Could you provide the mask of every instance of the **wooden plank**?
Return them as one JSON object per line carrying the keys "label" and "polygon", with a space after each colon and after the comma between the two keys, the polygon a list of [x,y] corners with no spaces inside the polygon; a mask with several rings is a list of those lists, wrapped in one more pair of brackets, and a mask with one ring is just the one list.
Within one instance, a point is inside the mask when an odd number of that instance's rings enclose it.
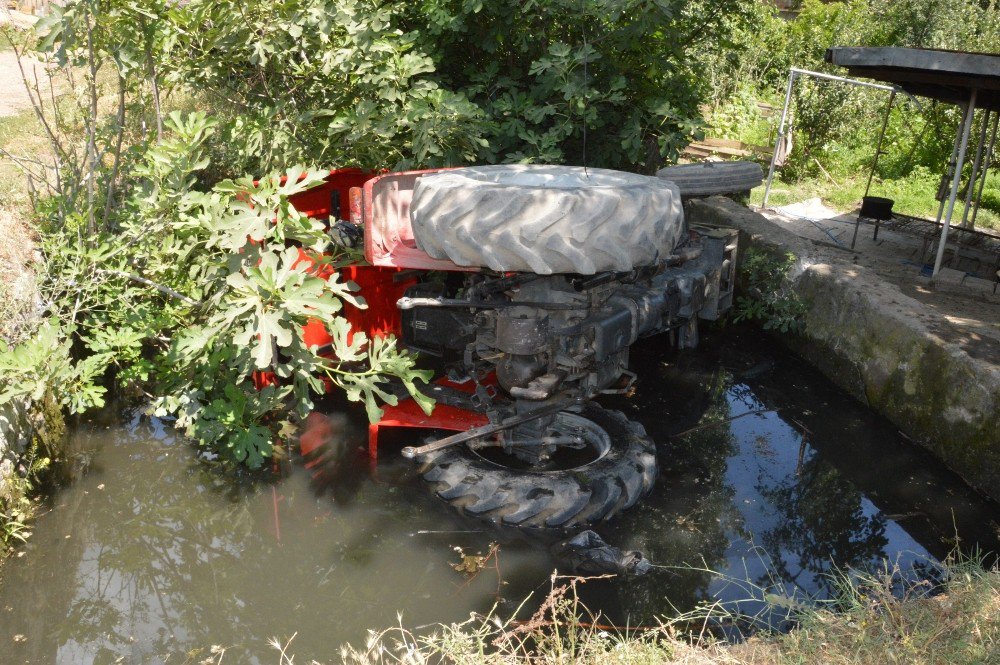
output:
{"label": "wooden plank", "polygon": [[772,153],[768,150],[759,150],[761,149],[748,150],[705,145],[703,144],[690,144],[684,151],[684,153],[702,156],[719,155],[734,157],[750,157],[756,155],[766,157]]}
{"label": "wooden plank", "polygon": [[740,141],[707,137],[703,140],[694,142],[690,145],[699,151],[710,151],[724,154],[742,156],[749,156],[753,154],[764,156],[771,156],[772,150],[770,147],[747,144]]}
{"label": "wooden plank", "polygon": [[708,137],[697,143],[712,147],[723,147],[730,148],[745,149],[747,145],[737,140],[722,139]]}

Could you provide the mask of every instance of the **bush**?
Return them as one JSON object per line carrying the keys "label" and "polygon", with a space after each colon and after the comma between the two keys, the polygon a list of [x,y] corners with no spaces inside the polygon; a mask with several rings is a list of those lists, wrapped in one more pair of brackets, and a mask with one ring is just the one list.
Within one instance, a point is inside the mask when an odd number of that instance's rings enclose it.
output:
{"label": "bush", "polygon": [[[67,77],[68,97],[32,96],[52,154],[27,165],[48,273],[42,287],[52,354],[38,354],[27,346],[0,354],[8,369],[0,393],[5,397],[34,391],[40,380],[59,385],[61,403],[75,411],[100,404],[108,381],[148,398],[199,443],[225,460],[260,467],[297,415],[305,415],[327,378],[378,419],[382,402],[396,403],[384,384],[392,377],[429,409],[414,382],[427,378],[392,338],[371,340],[351,332],[339,312],[342,302],[354,302],[351,285],[309,274],[290,243],[318,254],[333,252],[319,222],[301,216],[287,199],[322,176],[295,163],[405,168],[485,161],[584,161],[597,166],[652,170],[675,155],[698,129],[698,105],[705,90],[694,58],[699,49],[719,49],[755,3],[750,0],[549,0],[542,2],[295,0],[260,4],[223,0],[166,3],[149,0],[72,0],[38,24],[36,52]],[[318,356],[302,339],[302,324],[321,315],[334,339],[334,360]],[[281,382],[256,391],[250,375],[265,369]],[[170,113],[176,106],[208,107],[209,112]],[[266,174],[256,182],[242,173]]]}
{"label": "bush", "polygon": [[780,257],[765,251],[750,248],[746,253],[741,270],[744,295],[739,296],[736,303],[734,321],[755,320],[763,324],[764,330],[777,330],[783,333],[799,333],[803,331],[806,307],[791,286],[789,275],[798,258],[790,252]]}
{"label": "bush", "polygon": [[223,121],[217,145],[226,146],[227,168],[220,175],[267,171],[300,162],[329,165],[379,167],[435,166],[473,161],[483,147],[484,115],[462,91],[452,92],[434,79],[435,62],[421,49],[417,35],[396,28],[401,4],[366,0],[297,0],[274,3],[247,3],[236,0],[195,0],[172,11],[166,24],[173,39],[166,78],[173,86],[190,90]]}
{"label": "bush", "polygon": [[253,170],[297,162],[400,168],[482,162],[588,163],[600,167],[652,170],[675,157],[699,128],[698,106],[706,90],[697,62],[699,52],[723,49],[729,35],[749,16],[752,0],[626,0],[549,0],[542,2],[459,0],[392,1],[356,0],[299,0],[250,6],[235,0],[195,0],[171,14],[176,41],[169,78],[174,84],[204,92],[209,103],[225,121],[219,136],[239,168]]}

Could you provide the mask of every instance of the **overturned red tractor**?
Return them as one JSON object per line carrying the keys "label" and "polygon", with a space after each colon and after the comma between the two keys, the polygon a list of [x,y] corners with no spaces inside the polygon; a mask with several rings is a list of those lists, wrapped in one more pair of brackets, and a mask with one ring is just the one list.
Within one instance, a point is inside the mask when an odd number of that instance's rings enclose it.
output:
{"label": "overturned red tractor", "polygon": [[[368,309],[347,308],[350,324],[373,335],[395,334],[408,348],[435,357],[442,376],[423,390],[437,402],[429,417],[401,389],[399,405],[387,407],[381,421],[370,426],[369,447],[374,458],[381,427],[413,427],[437,431],[437,437],[401,452],[422,465],[422,475],[437,495],[465,514],[509,526],[564,529],[601,522],[632,506],[652,488],[657,475],[656,447],[639,424],[592,401],[601,395],[629,392],[635,375],[628,370],[629,348],[638,338],[660,333],[672,345],[683,349],[698,344],[698,319],[714,319],[731,306],[737,235],[729,229],[687,227],[678,186],[666,179],[600,169],[511,165],[381,174],[349,170],[333,171],[325,183],[292,199],[302,213],[331,219],[330,236],[342,245],[363,244],[367,266],[352,266],[344,272],[359,285]],[[322,324],[306,330],[308,344],[328,344]]]}

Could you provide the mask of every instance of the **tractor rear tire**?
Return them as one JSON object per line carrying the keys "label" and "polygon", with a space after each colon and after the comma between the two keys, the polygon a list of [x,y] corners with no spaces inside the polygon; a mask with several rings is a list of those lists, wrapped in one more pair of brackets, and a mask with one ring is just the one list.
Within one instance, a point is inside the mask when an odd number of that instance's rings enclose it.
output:
{"label": "tractor rear tire", "polygon": [[763,179],[763,171],[758,163],[744,161],[733,162],[707,162],[679,165],[664,168],[657,172],[657,177],[676,184],[683,198],[724,194],[735,194],[747,192],[760,185]]}
{"label": "tractor rear tire", "polygon": [[585,403],[579,415],[607,434],[608,447],[598,459],[578,467],[554,471],[527,471],[508,468],[487,459],[465,445],[445,449],[423,459],[422,475],[438,496],[467,516],[490,521],[501,526],[544,529],[567,529],[591,525],[606,521],[634,505],[652,489],[657,475],[655,446],[641,425],[628,419],[622,412],[607,410],[593,403]]}
{"label": "tractor rear tire", "polygon": [[449,260],[460,266],[489,268],[497,272],[562,273],[592,274],[605,271],[629,271],[668,256],[686,234],[679,192],[674,185],[660,178],[610,170],[559,166],[503,165],[454,169],[420,177],[416,183],[410,207],[412,230],[417,246],[433,258]]}

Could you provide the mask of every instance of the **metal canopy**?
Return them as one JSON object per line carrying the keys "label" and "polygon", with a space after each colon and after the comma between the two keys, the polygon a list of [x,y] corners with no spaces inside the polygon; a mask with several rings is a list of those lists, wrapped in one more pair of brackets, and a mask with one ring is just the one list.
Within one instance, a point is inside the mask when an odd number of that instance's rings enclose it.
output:
{"label": "metal canopy", "polygon": [[[949,232],[959,191],[976,110],[981,110],[981,130],[964,203],[963,227],[971,228],[974,223],[987,173],[992,161],[1000,112],[1000,54],[991,54],[943,50],[888,47],[834,47],[826,50],[825,61],[844,67],[853,75],[889,82],[909,93],[960,105],[963,110],[946,176],[951,181],[946,197],[942,198],[936,221],[942,226],[933,272],[936,276],[942,267]],[[992,135],[989,141],[989,148],[984,155],[990,116],[995,114]],[[970,204],[974,210],[972,221],[968,220]],[[979,178],[979,194],[973,196]]]}
{"label": "metal canopy", "polygon": [[833,47],[826,51],[825,62],[844,67],[853,75],[892,83],[914,95],[937,99],[950,103],[964,105],[969,101],[973,90],[978,90],[976,108],[1000,111],[1000,55],[958,51],[888,47]]}

